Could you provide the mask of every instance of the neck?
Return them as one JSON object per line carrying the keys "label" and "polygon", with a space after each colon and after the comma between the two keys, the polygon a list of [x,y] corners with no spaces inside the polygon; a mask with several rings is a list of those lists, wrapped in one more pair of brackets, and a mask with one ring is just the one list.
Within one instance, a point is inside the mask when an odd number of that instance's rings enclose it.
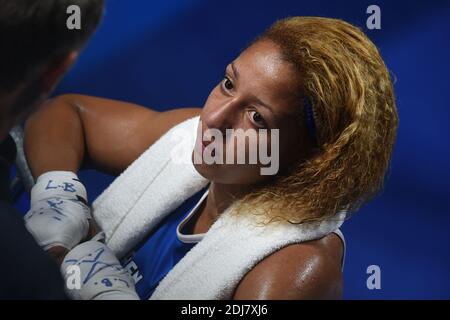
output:
{"label": "neck", "polygon": [[212,222],[216,221],[223,212],[236,200],[240,198],[251,191],[251,185],[241,185],[223,184],[214,182],[210,182],[209,191],[206,201],[203,214]]}

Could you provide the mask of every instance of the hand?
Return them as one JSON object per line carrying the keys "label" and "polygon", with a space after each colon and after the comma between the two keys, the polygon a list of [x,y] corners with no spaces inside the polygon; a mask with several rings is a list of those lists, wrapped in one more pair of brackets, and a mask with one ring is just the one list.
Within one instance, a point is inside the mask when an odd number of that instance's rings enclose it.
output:
{"label": "hand", "polygon": [[83,300],[140,300],[135,290],[134,280],[122,266],[114,254],[104,243],[93,240],[82,243],[77,246],[68,253],[61,266],[61,271],[66,281],[67,292],[72,299]]}
{"label": "hand", "polygon": [[90,209],[83,203],[77,200],[58,197],[51,197],[35,202],[24,218],[26,227],[38,243],[44,250],[48,250],[53,247],[59,246],[70,250],[87,237],[89,229]]}
{"label": "hand", "polygon": [[[31,192],[31,207],[29,211],[25,216],[25,225],[41,247],[46,251],[54,247],[61,247],[69,250],[88,237],[91,217],[90,208],[86,205],[87,201],[86,190],[74,173],[62,171],[52,171],[44,174],[39,177]],[[56,249],[49,252],[60,255],[62,250]]]}
{"label": "hand", "polygon": [[[54,246],[47,250],[47,252],[56,262],[58,266],[61,266],[66,255],[68,254],[69,250],[64,247],[58,246]],[[98,233],[98,229],[96,226],[94,219],[91,219],[89,225],[89,229],[88,234],[86,238],[81,241],[83,242],[88,241],[95,237],[101,235]]]}
{"label": "hand", "polygon": [[63,262],[66,255],[68,254],[69,250],[64,247],[58,246],[54,246],[47,250],[47,252],[56,262],[58,266],[62,266],[61,265]]}

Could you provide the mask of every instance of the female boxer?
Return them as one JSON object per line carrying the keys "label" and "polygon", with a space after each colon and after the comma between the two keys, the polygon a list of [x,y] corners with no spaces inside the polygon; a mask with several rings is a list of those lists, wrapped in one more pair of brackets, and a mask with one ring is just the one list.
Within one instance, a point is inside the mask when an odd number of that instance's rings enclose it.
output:
{"label": "female boxer", "polygon": [[[73,180],[85,159],[106,172],[121,173],[170,129],[194,117],[203,128],[197,139],[196,152],[204,150],[201,145],[204,130],[215,128],[224,133],[226,129],[279,130],[279,150],[280,168],[276,175],[262,176],[260,172],[261,164],[194,164],[196,171],[209,182],[148,231],[130,251],[130,261],[121,261],[132,273],[139,298],[189,298],[188,291],[195,297],[241,299],[293,299],[340,298],[342,294],[342,267],[344,248],[343,236],[338,232],[317,233],[321,222],[331,221],[340,212],[354,212],[377,193],[382,186],[394,143],[398,121],[392,83],[387,69],[375,45],[357,28],[341,20],[313,17],[296,17],[277,21],[226,67],[224,78],[211,92],[203,108],[184,108],[161,112],[128,103],[99,98],[70,94],[55,98],[28,121],[26,131],[26,153],[34,176],[39,178],[35,194],[44,191],[49,182]],[[315,235],[306,240],[287,241],[280,245],[267,233],[267,242],[275,241],[266,254],[258,251],[257,236],[248,238],[256,244],[247,247],[245,255],[257,257],[237,267],[232,262],[225,267],[218,262],[195,279],[196,285],[191,288],[174,274],[201,252],[203,244],[219,233],[215,224],[231,206],[239,221],[251,217],[255,208],[265,207],[262,231],[272,225],[275,233],[296,224],[305,233],[307,224]],[[77,229],[67,246],[61,241],[46,241],[47,247],[63,256],[87,235],[86,223]],[[235,268],[231,285],[214,283],[226,268]],[[70,261],[80,262],[91,249],[85,244],[81,252],[69,253]],[[177,292],[164,289],[169,281],[180,283]],[[180,172],[172,172],[174,181]],[[233,239],[233,229],[227,229]],[[28,228],[34,229],[31,220]]]}

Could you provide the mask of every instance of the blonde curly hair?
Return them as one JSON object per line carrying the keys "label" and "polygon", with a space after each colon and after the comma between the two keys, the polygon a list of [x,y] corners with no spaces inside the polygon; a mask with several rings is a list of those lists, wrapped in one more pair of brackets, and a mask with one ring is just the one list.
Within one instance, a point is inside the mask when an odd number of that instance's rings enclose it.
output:
{"label": "blonde curly hair", "polygon": [[317,17],[292,17],[277,21],[253,42],[268,40],[272,41],[279,46],[285,59],[294,65],[302,79],[301,88],[303,96],[309,100],[313,108],[316,128],[317,150],[307,159],[295,164],[286,174],[277,176],[269,183],[260,186],[234,203],[237,212],[254,212],[253,208],[264,208],[265,216],[269,221],[278,220],[299,223],[324,220],[342,211],[355,212],[365,203],[370,200],[382,189],[385,175],[388,168],[398,125],[398,119],[392,81],[387,68],[377,48],[360,29],[342,20]]}

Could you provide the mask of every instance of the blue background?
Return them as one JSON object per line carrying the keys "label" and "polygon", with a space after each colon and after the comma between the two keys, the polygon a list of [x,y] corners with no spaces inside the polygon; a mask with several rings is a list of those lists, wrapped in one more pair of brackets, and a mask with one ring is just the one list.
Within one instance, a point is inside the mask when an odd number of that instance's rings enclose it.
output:
{"label": "blue background", "polygon": [[[160,110],[182,107],[201,107],[210,91],[222,77],[226,64],[232,59],[255,37],[278,18],[297,15],[308,15],[340,18],[361,27],[379,48],[386,63],[396,77],[395,85],[400,123],[391,169],[384,191],[379,197],[364,207],[342,227],[347,240],[344,297],[348,299],[450,299],[450,144],[450,112],[448,108],[450,99],[450,1],[392,2],[341,1],[235,0],[222,1],[208,0],[131,0],[108,0],[103,22],[74,67],[56,90],[55,94],[78,93],[128,101]],[[91,200],[112,181],[112,177],[90,170],[83,170],[80,175],[87,185]],[[366,29],[366,9],[371,3],[381,6],[382,30],[371,30]],[[368,266],[374,264],[381,267],[381,290],[369,290],[366,285]],[[26,210],[26,202],[23,198],[18,204],[22,211]]]}

